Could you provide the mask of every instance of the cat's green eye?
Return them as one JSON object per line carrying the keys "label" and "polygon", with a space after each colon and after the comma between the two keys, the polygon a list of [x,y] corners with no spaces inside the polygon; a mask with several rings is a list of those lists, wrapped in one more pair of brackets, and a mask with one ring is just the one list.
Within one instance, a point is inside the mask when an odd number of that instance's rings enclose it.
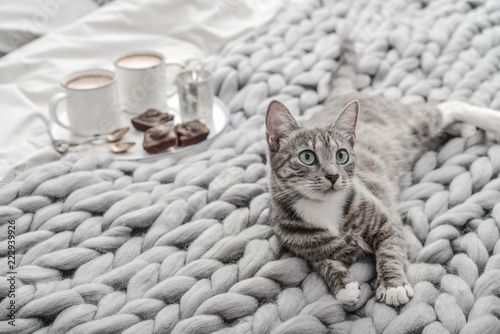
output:
{"label": "cat's green eye", "polygon": [[348,162],[349,158],[349,156],[346,150],[342,149],[341,149],[337,151],[336,156],[336,161],[340,164],[344,164]]}
{"label": "cat's green eye", "polygon": [[307,165],[313,165],[316,160],[316,158],[315,153],[309,150],[305,150],[299,153],[299,160],[303,163]]}

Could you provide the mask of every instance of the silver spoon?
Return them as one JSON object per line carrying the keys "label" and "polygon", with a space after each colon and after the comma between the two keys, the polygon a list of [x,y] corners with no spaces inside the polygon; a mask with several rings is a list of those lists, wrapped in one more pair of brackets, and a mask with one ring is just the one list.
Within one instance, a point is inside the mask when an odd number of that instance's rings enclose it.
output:
{"label": "silver spoon", "polygon": [[54,141],[55,144],[64,143],[70,146],[71,147],[81,145],[92,144],[96,141],[102,139],[106,140],[106,142],[116,142],[123,138],[126,133],[128,132],[129,128],[130,127],[125,127],[116,130],[108,134],[100,135],[98,135],[91,139],[85,141],[77,142],[76,141],[58,140]]}
{"label": "silver spoon", "polygon": [[[123,153],[129,150],[129,149],[136,144],[133,142],[123,142],[110,144],[104,143],[85,142],[81,144],[96,146],[102,146],[114,153]],[[71,146],[71,145],[64,141],[59,140],[55,140],[53,143],[55,150],[60,153],[66,153]],[[77,145],[72,145],[75,146]]]}
{"label": "silver spoon", "polygon": [[106,140],[106,142],[116,142],[123,138],[128,131],[130,127],[125,127],[116,130],[108,134],[100,135],[95,136],[94,138],[89,140],[78,142],[74,141],[62,140],[54,140],[53,145],[57,152],[61,153],[65,153],[70,147],[81,145],[97,145],[96,141],[102,139]]}
{"label": "silver spoon", "polygon": [[[106,135],[100,136],[99,139],[100,138],[104,136],[104,139],[108,142],[116,142],[123,138],[126,133],[128,132],[129,128],[130,127],[125,127],[116,130]],[[94,138],[94,140],[97,139],[97,138]]]}
{"label": "silver spoon", "polygon": [[107,144],[97,144],[95,145],[100,145],[105,147],[109,150],[114,153],[124,153],[130,149],[131,147],[135,145],[135,143],[133,142],[119,142],[121,143]]}

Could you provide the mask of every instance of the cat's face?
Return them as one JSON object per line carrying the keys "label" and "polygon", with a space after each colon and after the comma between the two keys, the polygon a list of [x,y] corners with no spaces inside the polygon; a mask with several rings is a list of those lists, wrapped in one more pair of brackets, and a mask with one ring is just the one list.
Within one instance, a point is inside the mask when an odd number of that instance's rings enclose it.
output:
{"label": "cat's face", "polygon": [[275,188],[293,197],[301,197],[313,200],[322,200],[329,195],[349,187],[355,167],[355,156],[353,148],[354,142],[354,130],[357,117],[358,105],[356,101],[351,111],[345,109],[334,124],[325,129],[309,129],[300,127],[293,117],[281,103],[269,106],[266,122],[270,157],[271,171]]}
{"label": "cat's face", "polygon": [[346,141],[336,136],[334,131],[319,129],[299,129],[290,134],[289,138],[285,139],[277,152],[272,153],[272,168],[277,181],[286,188],[293,188],[308,199],[319,200],[336,191],[342,190],[349,186],[355,165],[355,158],[353,147]]}

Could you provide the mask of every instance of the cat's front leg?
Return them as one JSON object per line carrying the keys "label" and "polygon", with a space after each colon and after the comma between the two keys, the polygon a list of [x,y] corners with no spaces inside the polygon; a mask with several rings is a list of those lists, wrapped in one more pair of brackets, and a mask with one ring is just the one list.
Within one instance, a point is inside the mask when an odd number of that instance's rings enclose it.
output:
{"label": "cat's front leg", "polygon": [[333,293],[336,299],[348,306],[353,306],[360,300],[360,288],[359,284],[352,276],[349,272],[345,264],[339,261],[325,259],[325,260],[314,262],[313,267],[325,280],[328,286]]}
{"label": "cat's front leg", "polygon": [[413,295],[413,290],[407,279],[405,272],[406,252],[406,246],[404,236],[398,222],[394,220],[392,224],[389,222],[379,230],[374,239],[374,246],[376,259],[377,279],[377,287],[376,297],[380,302],[384,302],[388,305],[397,306],[406,304]]}

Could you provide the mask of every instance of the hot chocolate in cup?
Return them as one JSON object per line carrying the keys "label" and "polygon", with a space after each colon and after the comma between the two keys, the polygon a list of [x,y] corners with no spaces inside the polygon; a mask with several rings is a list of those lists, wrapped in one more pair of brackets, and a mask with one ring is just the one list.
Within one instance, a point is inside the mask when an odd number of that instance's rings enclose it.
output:
{"label": "hot chocolate in cup", "polygon": [[118,66],[125,68],[132,69],[141,69],[154,67],[160,64],[164,60],[160,56],[152,54],[132,54],[118,59],[116,62]]}
{"label": "hot chocolate in cup", "polygon": [[103,75],[83,75],[70,80],[70,81],[66,82],[65,86],[69,88],[76,89],[88,89],[97,88],[105,85],[113,80],[113,76]]}
{"label": "hot chocolate in cup", "polygon": [[115,59],[115,69],[120,78],[118,82],[118,88],[120,99],[120,106],[122,110],[133,115],[141,114],[150,109],[156,109],[160,111],[167,111],[167,89],[166,66],[173,65],[183,67],[183,64],[176,62],[167,62],[163,54],[153,51],[137,51],[130,52]]}
{"label": "hot chocolate in cup", "polygon": [[[117,103],[118,97],[116,86],[117,80],[117,76],[114,72],[103,69],[90,69],[72,73],[63,78],[60,83],[63,91],[53,96],[49,103],[49,110],[51,118],[56,124],[69,130],[74,134],[81,136],[87,137],[110,132],[121,126],[120,117],[120,110]],[[66,125],[59,119],[58,106],[62,100],[66,100],[66,111],[68,122]]]}

